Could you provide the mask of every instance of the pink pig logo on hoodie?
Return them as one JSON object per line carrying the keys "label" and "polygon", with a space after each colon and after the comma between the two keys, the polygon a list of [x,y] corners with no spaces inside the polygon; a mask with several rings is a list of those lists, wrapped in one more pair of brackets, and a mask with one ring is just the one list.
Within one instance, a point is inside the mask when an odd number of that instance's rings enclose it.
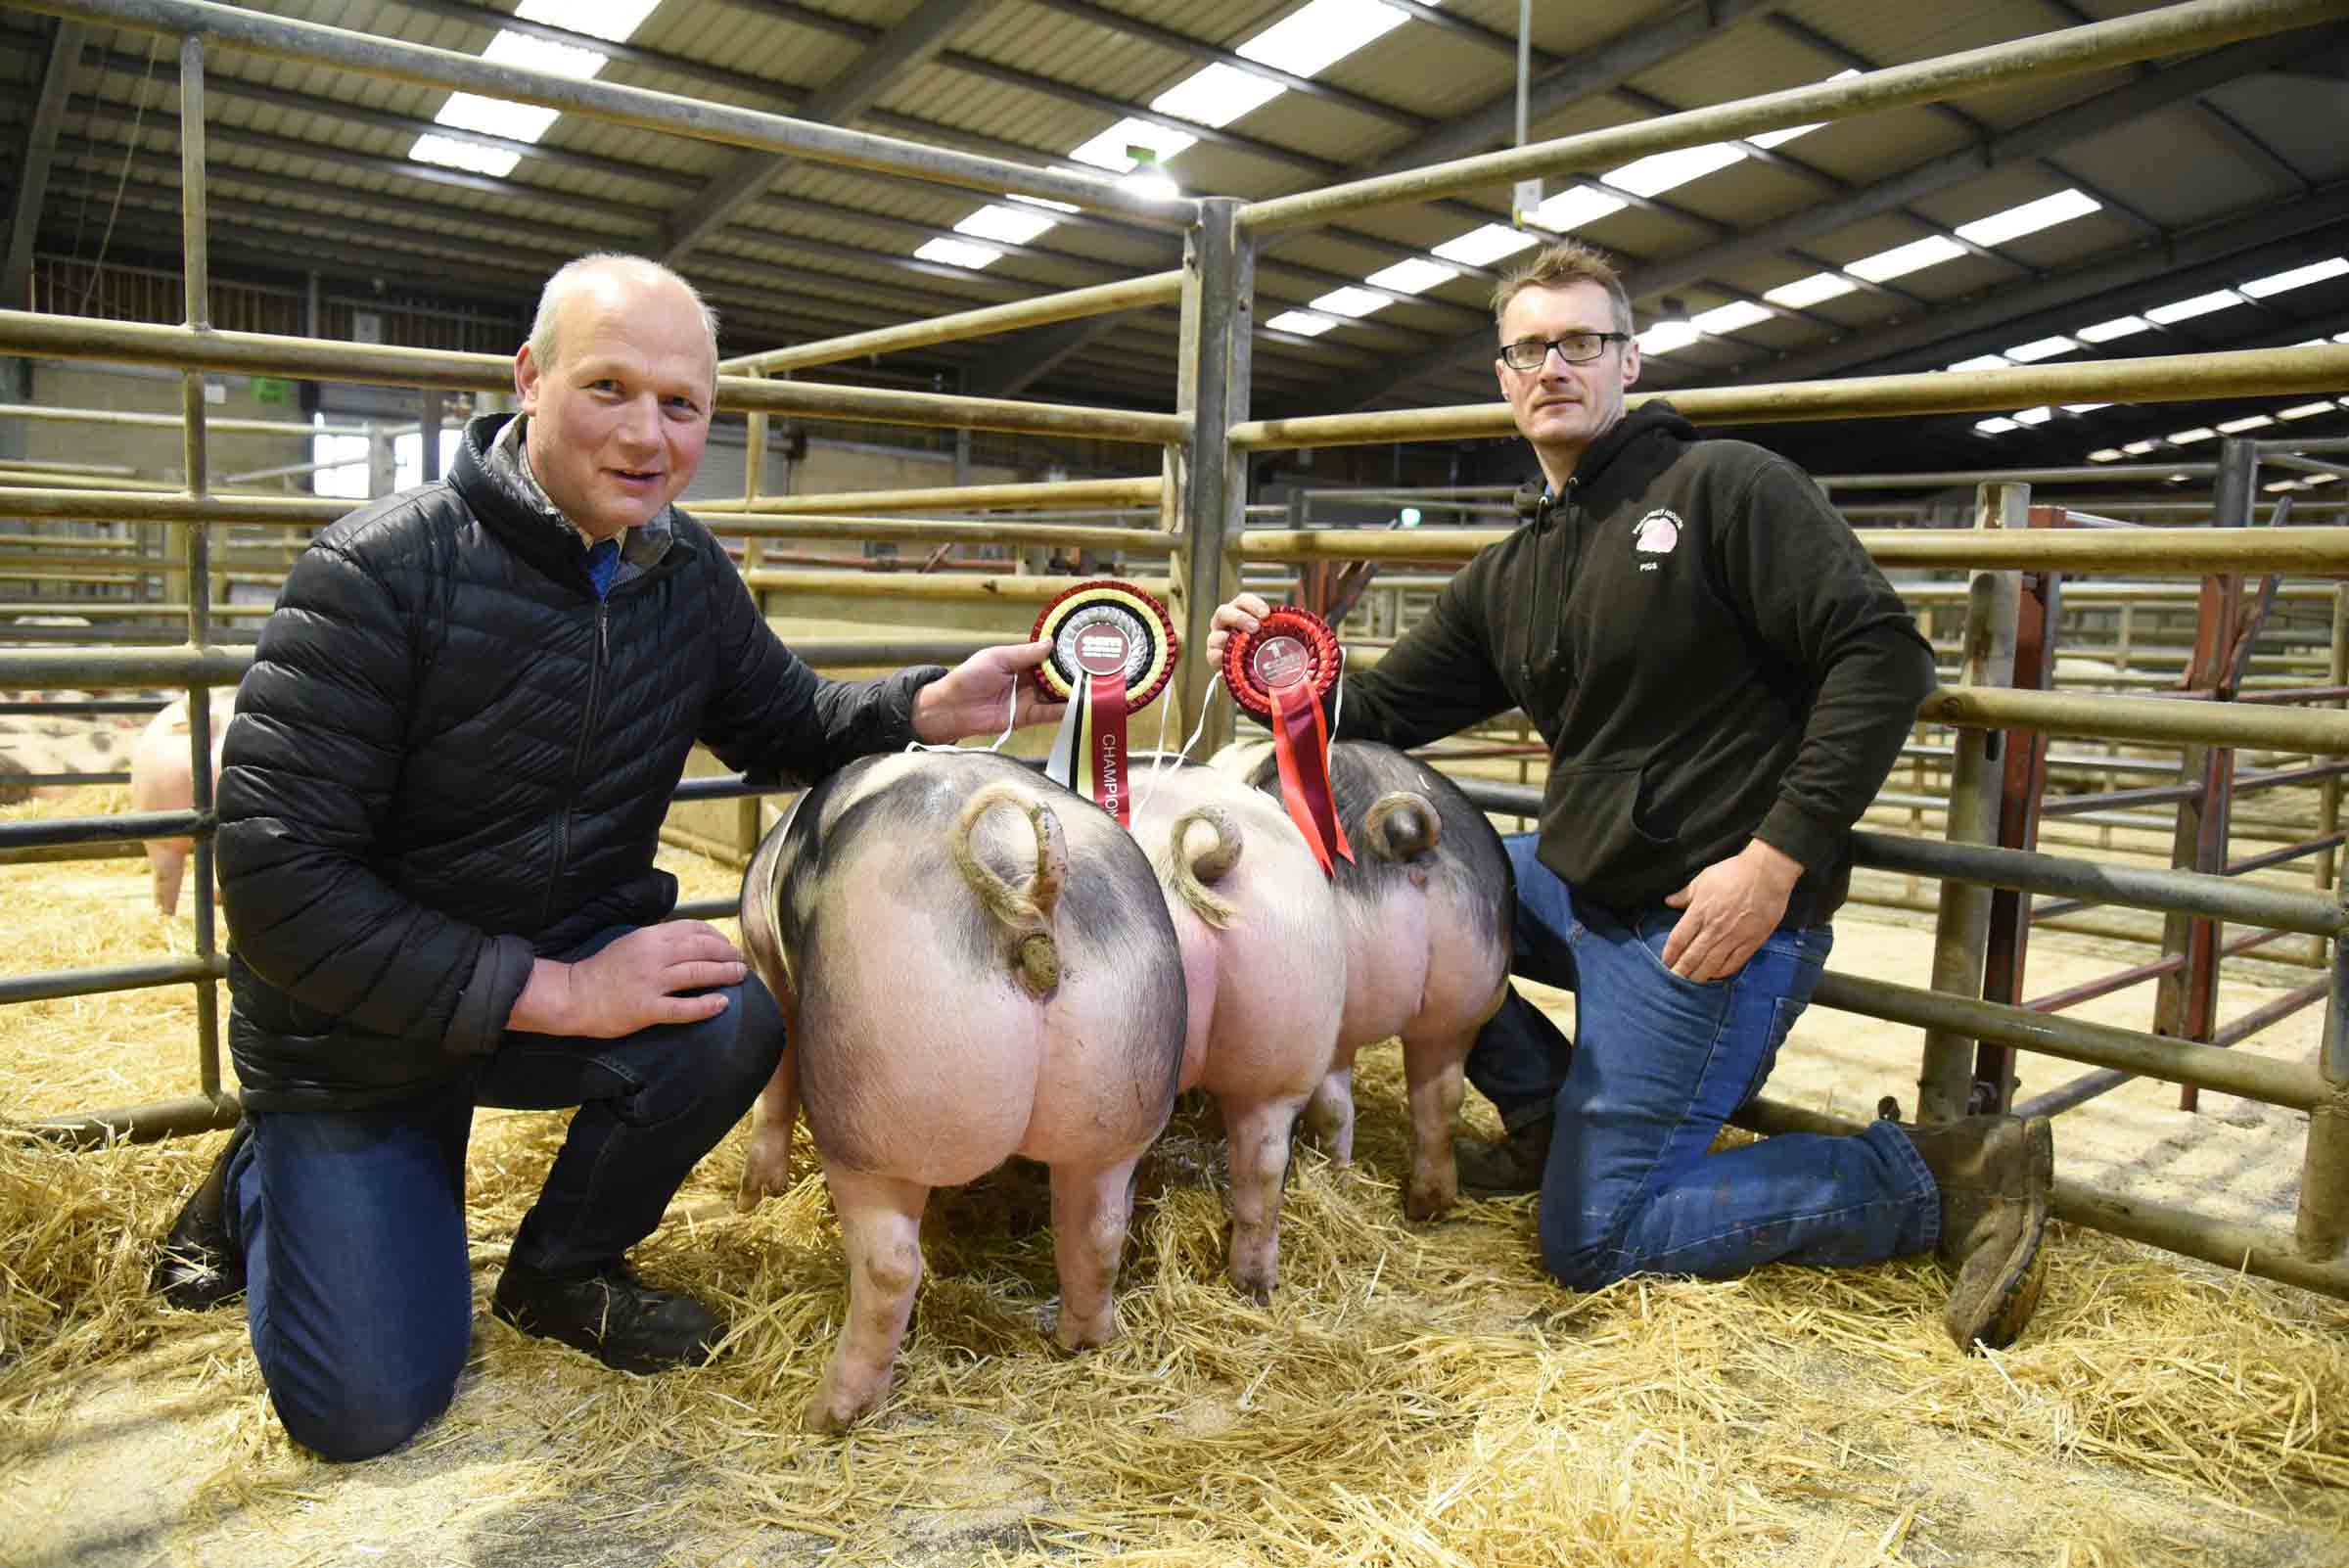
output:
{"label": "pink pig logo on hoodie", "polygon": [[1677,545],[1683,522],[1669,509],[1657,509],[1647,514],[1637,524],[1635,534],[1635,549],[1640,553],[1660,555],[1671,553]]}

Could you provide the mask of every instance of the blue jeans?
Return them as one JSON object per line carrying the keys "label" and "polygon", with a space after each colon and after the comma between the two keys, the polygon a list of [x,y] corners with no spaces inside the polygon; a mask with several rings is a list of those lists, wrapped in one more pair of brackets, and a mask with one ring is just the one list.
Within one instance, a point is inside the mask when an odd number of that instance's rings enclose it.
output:
{"label": "blue jeans", "polygon": [[1639,1271],[1731,1278],[1769,1262],[1854,1266],[1935,1247],[1940,1206],[1933,1180],[1911,1142],[1887,1122],[1849,1138],[1791,1133],[1709,1154],[1721,1124],[1760,1090],[1791,1027],[1807,1005],[1831,945],[1830,928],[1778,929],[1731,978],[1701,984],[1672,974],[1660,957],[1680,912],[1658,904],[1630,922],[1586,901],[1537,860],[1531,833],[1504,839],[1518,877],[1515,973],[1576,992],[1579,1044],[1571,1044],[1542,1013],[1513,993],[1469,1053],[1466,1074],[1516,1128],[1551,1110],[1555,1129],[1541,1192],[1539,1226],[1545,1266],[1567,1286],[1588,1291]]}
{"label": "blue jeans", "polygon": [[[687,1173],[741,1118],[771,1075],[785,1039],[781,1014],[756,976],[727,991],[728,1009],[700,1024],[657,1027],[609,1041],[510,1033],[480,1066],[413,1102],[355,1112],[250,1112],[252,1133],[228,1172],[227,1221],[247,1262],[249,1329],[265,1383],[290,1436],[330,1460],[365,1459],[399,1445],[448,1406],[468,1353],[473,1290],[464,1215],[464,1170],[474,1106],[539,1110],[577,1106],[562,1148],[512,1247],[512,1261],[545,1271],[581,1270],[614,1261],[654,1229]],[[625,933],[613,929],[564,956],[583,958]]]}

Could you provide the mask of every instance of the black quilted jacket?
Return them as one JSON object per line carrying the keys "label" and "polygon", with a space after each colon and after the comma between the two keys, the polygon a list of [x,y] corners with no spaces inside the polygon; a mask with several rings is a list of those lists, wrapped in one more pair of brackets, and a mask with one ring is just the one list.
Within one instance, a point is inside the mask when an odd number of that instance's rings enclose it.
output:
{"label": "black quilted jacket", "polygon": [[935,667],[857,684],[819,679],[770,632],[730,561],[703,527],[677,512],[668,553],[599,600],[586,575],[584,546],[496,485],[484,465],[504,415],[474,420],[447,480],[372,503],[323,531],[295,565],[263,632],[227,734],[218,795],[223,903],[232,938],[230,1041],[246,1105],[264,1110],[357,1109],[416,1095],[494,1047],[536,956],[561,951],[607,926],[654,922],[674,905],[675,881],[654,867],[658,830],[695,740],[753,774],[814,781],[856,757],[908,742],[912,697]]}

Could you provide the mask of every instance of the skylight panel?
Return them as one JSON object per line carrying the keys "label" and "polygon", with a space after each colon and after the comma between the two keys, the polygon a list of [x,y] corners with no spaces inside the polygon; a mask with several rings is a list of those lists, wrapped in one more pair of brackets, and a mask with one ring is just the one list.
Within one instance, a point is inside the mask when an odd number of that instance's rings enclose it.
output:
{"label": "skylight panel", "polygon": [[2078,350],[2081,345],[2070,338],[2059,334],[2009,347],[2004,351],[2005,357],[2018,363],[2030,363]]}
{"label": "skylight panel", "polygon": [[2098,344],[2151,330],[2152,323],[2137,315],[2126,315],[2076,330],[2075,336],[2084,343]]}
{"label": "skylight panel", "polygon": [[482,58],[499,64],[579,79],[595,77],[609,58],[596,51],[551,41],[510,30],[500,30],[484,50]]}
{"label": "skylight panel", "polygon": [[2278,416],[2280,420],[2290,421],[2312,417],[2333,411],[2335,405],[2329,401],[2320,400],[2280,410]]}
{"label": "skylight panel", "polygon": [[1405,14],[1376,0],[1313,0],[1307,5],[1236,48],[1238,55],[1303,76],[1312,76],[1405,22]]}
{"label": "skylight panel", "polygon": [[1988,434],[2003,434],[2020,428],[2014,419],[2003,417],[1993,417],[1976,422],[1973,428],[1977,433]]}
{"label": "skylight panel", "polygon": [[984,268],[1000,258],[1001,253],[982,245],[941,236],[928,241],[912,254],[918,258],[975,270]]}
{"label": "skylight panel", "polygon": [[2144,455],[2154,452],[2162,443],[2155,439],[2140,439],[2126,444],[2121,450],[2132,455]]}
{"label": "skylight panel", "polygon": [[2011,361],[2003,355],[1991,353],[1971,357],[1946,366],[1949,372],[1965,372],[1989,369],[2011,368]]}
{"label": "skylight panel", "polygon": [[956,233],[1009,245],[1022,245],[1056,226],[1056,220],[1045,213],[998,205],[988,205],[952,225]]}
{"label": "skylight panel", "polygon": [[408,151],[408,157],[413,160],[501,178],[511,173],[522,158],[518,152],[492,149],[443,136],[427,134],[419,137]]}
{"label": "skylight panel", "polygon": [[1857,285],[1834,273],[1821,272],[1765,292],[1764,299],[1770,302],[1795,309],[1799,309],[1855,292]]}
{"label": "skylight panel", "polygon": [[1438,262],[1414,257],[1394,264],[1370,275],[1365,281],[1370,285],[1397,293],[1419,294],[1458,276],[1458,269]]}
{"label": "skylight panel", "polygon": [[2096,401],[2092,402],[2068,403],[2061,405],[2066,413],[2083,414],[2112,406],[2108,401]]}
{"label": "skylight panel", "polygon": [[2144,314],[2153,322],[2167,325],[2242,303],[2242,300],[2231,290],[2220,290],[2145,310]]}
{"label": "skylight panel", "polygon": [[1655,154],[1609,171],[1603,177],[1608,183],[1643,196],[1654,196],[1742,161],[1746,156],[1744,150],[1726,141]]}
{"label": "skylight panel", "polygon": [[1345,286],[1311,300],[1311,309],[1352,318],[1367,316],[1394,302],[1384,296],[1359,287]]}
{"label": "skylight panel", "polygon": [[1627,204],[1622,200],[1588,187],[1578,185],[1553,195],[1539,205],[1529,216],[1533,223],[1555,232],[1569,232],[1621,210]]}
{"label": "skylight panel", "polygon": [[2241,284],[2240,292],[2256,300],[2349,273],[2349,257],[2337,256]]}
{"label": "skylight panel", "polygon": [[[1035,196],[1007,193],[1007,200],[1058,212],[1075,213],[1082,210],[1078,205]],[[1057,172],[1082,172],[1090,176],[1092,170],[1083,171],[1061,169]]]}
{"label": "skylight panel", "polygon": [[2300,482],[2304,489],[2338,482],[2341,476],[2329,473],[2304,476]]}
{"label": "skylight panel", "polygon": [[1968,254],[1956,241],[1935,234],[1847,264],[1844,270],[1872,282],[1884,282]]}
{"label": "skylight panel", "polygon": [[2100,209],[2100,204],[2077,189],[2068,189],[1956,227],[1957,234],[1973,245],[1995,247]]}
{"label": "skylight panel", "polygon": [[1481,267],[1531,247],[1538,242],[1535,236],[1502,224],[1489,223],[1433,248],[1434,255],[1467,266]]}
{"label": "skylight panel", "polygon": [[526,142],[536,142],[560,115],[559,110],[484,97],[469,93],[454,93],[435,116],[435,122]]}
{"label": "skylight panel", "polygon": [[1079,161],[1122,174],[1151,161],[1162,164],[1196,143],[1197,137],[1128,115],[1072,151],[1069,156]]}
{"label": "skylight panel", "polygon": [[1668,321],[1659,323],[1636,337],[1641,353],[1659,355],[1669,353],[1684,347],[1698,340],[1701,331],[1693,323],[1684,321]]}
{"label": "skylight panel", "polygon": [[1717,336],[1738,331],[1766,320],[1774,319],[1776,313],[1753,301],[1734,300],[1691,316],[1691,324],[1706,334]]}
{"label": "skylight panel", "polygon": [[2053,409],[2045,405],[2017,411],[2013,417],[2018,424],[2034,426],[2049,423],[2053,417]]}
{"label": "skylight panel", "polygon": [[518,18],[563,27],[615,42],[625,41],[659,4],[661,0],[524,0],[515,12]]}
{"label": "skylight panel", "polygon": [[2206,427],[2197,427],[2172,434],[2166,438],[2170,443],[2182,445],[2214,438],[2217,431]]}
{"label": "skylight panel", "polygon": [[1211,64],[1151,101],[1150,107],[1159,112],[1221,128],[1285,92],[1283,85],[1224,64]]}
{"label": "skylight panel", "polygon": [[2090,462],[2108,463],[2119,461],[2123,454],[2121,448],[2104,448],[2088,453]]}
{"label": "skylight panel", "polygon": [[1338,325],[1337,321],[1328,317],[1292,309],[1272,317],[1264,323],[1267,329],[1307,337],[1316,337],[1331,330]]}
{"label": "skylight panel", "polygon": [[2231,435],[2267,427],[2277,423],[2273,417],[2263,414],[2256,414],[2219,423],[2216,428],[2220,433]]}

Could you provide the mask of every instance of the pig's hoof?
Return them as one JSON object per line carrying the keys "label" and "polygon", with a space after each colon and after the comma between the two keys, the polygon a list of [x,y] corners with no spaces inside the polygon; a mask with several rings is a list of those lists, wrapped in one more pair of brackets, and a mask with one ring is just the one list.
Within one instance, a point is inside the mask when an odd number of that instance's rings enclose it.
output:
{"label": "pig's hoof", "polygon": [[836,1434],[846,1430],[878,1404],[878,1396],[863,1402],[820,1388],[804,1411],[803,1424],[806,1431],[817,1434]]}
{"label": "pig's hoof", "polygon": [[1456,1192],[1440,1189],[1424,1189],[1413,1187],[1405,1193],[1405,1210],[1407,1219],[1414,1222],[1430,1222],[1440,1218],[1456,1203]]}
{"label": "pig's hoof", "polygon": [[1093,1323],[1075,1320],[1064,1314],[1055,1330],[1055,1342],[1066,1352],[1105,1348],[1117,1338],[1115,1321],[1106,1317]]}

